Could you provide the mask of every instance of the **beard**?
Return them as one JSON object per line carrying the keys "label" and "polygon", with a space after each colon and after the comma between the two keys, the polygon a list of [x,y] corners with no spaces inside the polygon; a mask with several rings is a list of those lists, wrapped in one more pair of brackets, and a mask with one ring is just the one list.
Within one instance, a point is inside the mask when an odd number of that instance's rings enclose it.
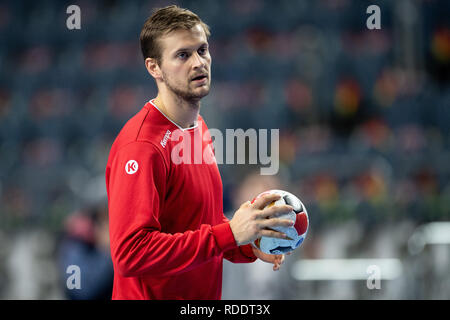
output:
{"label": "beard", "polygon": [[174,93],[179,98],[188,102],[196,102],[204,97],[209,94],[210,88],[210,83],[208,77],[208,83],[201,87],[196,87],[194,91],[190,86],[192,81],[190,81],[185,85],[179,84],[174,81],[168,76],[163,71],[163,76],[164,82],[168,89]]}

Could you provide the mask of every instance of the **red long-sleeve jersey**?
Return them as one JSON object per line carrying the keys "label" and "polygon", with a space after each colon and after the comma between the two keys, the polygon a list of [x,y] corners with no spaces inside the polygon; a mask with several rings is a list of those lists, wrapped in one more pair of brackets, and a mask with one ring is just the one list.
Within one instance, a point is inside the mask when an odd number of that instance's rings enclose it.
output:
{"label": "red long-sleeve jersey", "polygon": [[140,111],[125,124],[112,146],[106,169],[106,184],[108,199],[111,252],[114,268],[113,299],[221,299],[223,258],[236,262],[252,262],[256,260],[250,245],[237,246],[228,221],[223,213],[222,194],[222,182],[212,149],[212,144],[207,127],[200,115],[195,126],[188,129],[181,129],[161,112],[150,100]]}

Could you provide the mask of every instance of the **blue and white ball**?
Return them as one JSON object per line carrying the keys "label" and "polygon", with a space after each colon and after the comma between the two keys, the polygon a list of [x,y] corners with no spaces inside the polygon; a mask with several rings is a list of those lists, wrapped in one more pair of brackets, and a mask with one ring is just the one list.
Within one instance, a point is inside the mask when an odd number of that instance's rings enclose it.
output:
{"label": "blue and white ball", "polygon": [[286,204],[291,206],[295,209],[288,213],[278,216],[279,218],[292,220],[296,223],[291,227],[274,227],[273,229],[284,233],[292,240],[286,239],[281,239],[269,237],[263,237],[256,239],[253,243],[253,245],[264,253],[276,255],[277,254],[284,254],[292,251],[299,247],[303,242],[307,234],[309,223],[308,214],[306,208],[300,199],[291,193],[281,190],[269,190],[260,194],[252,200],[252,203],[261,196],[274,193],[281,195],[280,199],[269,204],[265,207],[269,207],[275,205],[284,205]]}

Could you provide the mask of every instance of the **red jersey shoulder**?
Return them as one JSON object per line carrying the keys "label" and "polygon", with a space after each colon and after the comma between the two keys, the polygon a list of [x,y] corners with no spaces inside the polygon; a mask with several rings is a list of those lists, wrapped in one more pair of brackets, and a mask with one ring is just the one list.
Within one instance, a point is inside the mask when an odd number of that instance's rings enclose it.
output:
{"label": "red jersey shoulder", "polygon": [[[134,142],[145,142],[151,144],[159,153],[165,164],[166,168],[170,168],[171,164],[171,151],[173,146],[178,141],[173,141],[169,143],[174,132],[179,129],[175,124],[168,119],[149,100],[137,114],[127,121],[114,142],[110,154],[110,161],[112,162],[119,151],[128,153],[135,148],[128,146]],[[132,162],[137,159],[130,159],[130,163],[127,163],[128,172],[132,175],[134,170],[138,170],[139,163]],[[198,115],[197,121],[203,134],[208,129],[201,115]],[[193,131],[188,130],[184,133],[188,134],[200,129],[198,128]]]}
{"label": "red jersey shoulder", "polygon": [[136,141],[146,141],[151,142],[154,144],[158,144],[165,134],[168,129],[172,129],[172,125],[163,119],[162,119],[159,111],[157,110],[148,102],[144,106],[138,113],[128,120],[121,130],[116,139],[115,143],[118,148],[131,142]]}
{"label": "red jersey shoulder", "polygon": [[[135,149],[134,145],[141,145],[142,148],[151,150],[163,158],[166,166],[168,166],[167,157],[160,143],[161,139],[163,141],[167,131],[170,127],[165,120],[160,117],[158,110],[152,107],[150,103],[147,103],[138,113],[128,120],[119,133],[114,142],[111,148],[109,160],[109,164],[116,158],[118,153],[125,153],[132,157],[133,150],[139,150],[139,147]],[[130,159],[126,166],[129,174],[133,174],[134,170],[138,170],[138,164],[136,159]],[[148,152],[142,152],[143,155]]]}
{"label": "red jersey shoulder", "polygon": [[124,176],[138,176],[152,174],[157,174],[163,176],[167,174],[167,164],[164,160],[164,157],[155,145],[152,143],[144,141],[134,141],[122,146],[109,161],[108,166],[114,171],[119,173]]}

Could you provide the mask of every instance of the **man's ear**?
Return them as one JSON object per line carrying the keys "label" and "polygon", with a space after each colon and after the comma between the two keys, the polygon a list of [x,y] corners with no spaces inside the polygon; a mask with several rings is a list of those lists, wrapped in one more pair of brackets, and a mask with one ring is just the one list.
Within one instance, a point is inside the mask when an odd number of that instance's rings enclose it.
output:
{"label": "man's ear", "polygon": [[154,80],[161,79],[162,77],[162,73],[160,68],[155,58],[146,58],[145,61],[145,65],[147,70],[152,77],[156,79]]}

